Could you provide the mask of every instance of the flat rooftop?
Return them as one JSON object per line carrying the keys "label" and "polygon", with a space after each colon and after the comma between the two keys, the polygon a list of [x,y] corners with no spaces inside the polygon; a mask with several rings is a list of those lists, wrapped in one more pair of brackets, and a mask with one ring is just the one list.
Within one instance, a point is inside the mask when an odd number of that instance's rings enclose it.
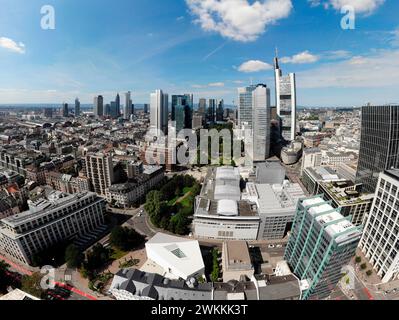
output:
{"label": "flat rooftop", "polygon": [[247,244],[245,241],[226,241],[228,242],[224,242],[224,249],[226,250],[226,254],[227,260],[228,265],[240,264],[251,265],[251,260]]}

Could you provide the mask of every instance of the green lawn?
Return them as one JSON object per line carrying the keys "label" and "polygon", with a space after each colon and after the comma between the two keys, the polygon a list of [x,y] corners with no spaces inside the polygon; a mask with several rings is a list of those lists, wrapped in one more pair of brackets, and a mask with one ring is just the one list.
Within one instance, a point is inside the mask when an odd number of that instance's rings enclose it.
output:
{"label": "green lawn", "polygon": [[128,252],[123,251],[119,249],[113,247],[112,249],[112,253],[110,257],[111,257],[112,260],[118,260],[122,258],[128,254]]}

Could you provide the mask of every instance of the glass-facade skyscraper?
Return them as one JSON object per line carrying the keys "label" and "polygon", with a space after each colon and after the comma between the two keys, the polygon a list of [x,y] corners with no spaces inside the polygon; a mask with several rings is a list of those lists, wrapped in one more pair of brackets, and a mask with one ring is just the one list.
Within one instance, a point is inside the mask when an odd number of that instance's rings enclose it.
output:
{"label": "glass-facade skyscraper", "polygon": [[183,129],[192,129],[193,103],[193,96],[190,94],[185,94],[183,95],[172,95],[172,121],[176,121],[176,128],[177,132]]}
{"label": "glass-facade skyscraper", "polygon": [[357,172],[356,183],[362,183],[364,192],[374,193],[377,185],[380,172],[394,168],[399,168],[399,105],[373,106],[369,105],[362,108],[361,140],[360,146],[359,161]]}
{"label": "glass-facade skyscraper", "polygon": [[238,90],[238,97],[239,101],[238,108],[238,127],[239,125],[240,129],[245,122],[248,126],[248,128],[252,128],[253,111],[252,104],[252,92],[256,89],[256,85],[251,85],[251,86],[240,88]]}

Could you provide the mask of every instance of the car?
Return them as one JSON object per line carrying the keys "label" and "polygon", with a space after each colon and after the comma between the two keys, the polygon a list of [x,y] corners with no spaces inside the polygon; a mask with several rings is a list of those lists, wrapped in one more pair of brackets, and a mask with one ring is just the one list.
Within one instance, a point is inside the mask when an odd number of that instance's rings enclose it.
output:
{"label": "car", "polygon": [[269,244],[268,247],[270,249],[275,248],[275,245],[273,244]]}
{"label": "car", "polygon": [[284,246],[280,244],[279,244],[275,246],[277,247],[275,248],[282,248]]}

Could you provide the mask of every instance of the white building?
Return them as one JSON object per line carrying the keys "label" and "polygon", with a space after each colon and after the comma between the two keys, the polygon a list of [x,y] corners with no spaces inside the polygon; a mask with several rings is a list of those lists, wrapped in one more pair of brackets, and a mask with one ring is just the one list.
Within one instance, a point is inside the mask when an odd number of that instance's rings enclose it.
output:
{"label": "white building", "polygon": [[146,251],[148,259],[160,266],[164,271],[163,276],[173,279],[180,279],[187,280],[194,277],[196,279],[204,275],[205,268],[201,252],[198,241],[178,237],[160,233],[159,233],[146,243]]}
{"label": "white building", "polygon": [[162,92],[162,90],[156,90],[155,93],[151,93],[150,100],[150,124],[152,129],[158,130],[162,131],[167,136],[168,122],[168,94]]}
{"label": "white building", "polygon": [[365,226],[362,238],[359,247],[373,266],[374,269],[381,278],[383,283],[393,280],[398,278],[399,272],[399,222],[398,218],[399,210],[399,170],[389,170],[380,174],[375,196],[369,216]]}

